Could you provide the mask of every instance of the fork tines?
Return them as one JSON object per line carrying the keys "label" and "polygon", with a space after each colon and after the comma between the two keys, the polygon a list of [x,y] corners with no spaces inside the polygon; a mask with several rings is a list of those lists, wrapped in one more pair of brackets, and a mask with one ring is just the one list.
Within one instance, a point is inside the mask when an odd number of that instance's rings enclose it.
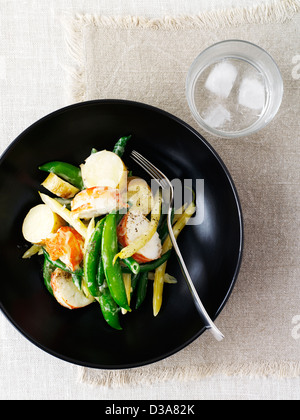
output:
{"label": "fork tines", "polygon": [[159,185],[163,188],[170,188],[170,182],[166,176],[156,167],[149,161],[139,153],[134,150],[131,153],[131,158],[145,170],[150,176],[156,180]]}

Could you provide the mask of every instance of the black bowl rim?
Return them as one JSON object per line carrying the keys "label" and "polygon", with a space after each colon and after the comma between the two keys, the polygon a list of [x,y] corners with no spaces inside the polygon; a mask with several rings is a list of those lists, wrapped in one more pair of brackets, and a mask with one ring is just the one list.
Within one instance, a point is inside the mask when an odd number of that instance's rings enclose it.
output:
{"label": "black bowl rim", "polygon": [[[146,109],[150,111],[158,113],[173,120],[188,130],[202,142],[209,150],[217,160],[222,168],[228,180],[233,193],[239,218],[240,236],[239,251],[235,271],[229,288],[213,319],[214,322],[225,306],[233,290],[237,280],[242,261],[244,246],[244,226],[242,209],[237,190],[229,171],[222,159],[212,146],[203,136],[187,123],[176,116],[160,108],[144,103],[130,100],[120,99],[95,99],[76,103],[63,107],[51,112],[33,123],[17,136],[4,151],[0,157],[0,166],[5,159],[6,156],[30,131],[44,122],[66,112],[82,107],[97,105],[124,105],[133,106]],[[169,357],[177,353],[189,345],[204,333],[207,329],[204,327],[188,340],[171,351],[156,358],[134,364],[120,366],[108,365],[100,365],[77,360],[71,358],[60,354],[39,343],[22,329],[13,319],[3,306],[0,300],[0,308],[2,312],[11,324],[29,341],[37,347],[49,354],[57,358],[72,364],[96,369],[109,370],[129,369],[149,365]]]}

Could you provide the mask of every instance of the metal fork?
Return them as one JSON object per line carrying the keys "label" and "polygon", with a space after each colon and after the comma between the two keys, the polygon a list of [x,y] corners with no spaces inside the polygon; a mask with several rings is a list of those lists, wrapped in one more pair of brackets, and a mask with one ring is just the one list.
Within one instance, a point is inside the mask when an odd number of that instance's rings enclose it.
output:
{"label": "metal fork", "polygon": [[174,193],[172,184],[166,176],[156,167],[144,157],[136,151],[132,151],[131,158],[138,164],[153,178],[154,178],[163,190],[169,189],[170,193],[170,198],[168,202],[168,215],[167,220],[169,233],[172,244],[174,248],[180,265],[189,289],[193,298],[196,307],[205,325],[206,329],[208,329],[219,342],[224,338],[224,335],[220,332],[211,319],[202,303],[190,276],[173,233],[171,218],[173,206],[174,206]]}

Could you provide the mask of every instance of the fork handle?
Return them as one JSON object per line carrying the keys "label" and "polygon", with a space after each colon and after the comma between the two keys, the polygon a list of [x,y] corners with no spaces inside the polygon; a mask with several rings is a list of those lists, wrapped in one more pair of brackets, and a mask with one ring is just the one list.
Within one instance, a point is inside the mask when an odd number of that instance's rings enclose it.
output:
{"label": "fork handle", "polygon": [[190,276],[181,253],[174,235],[172,226],[171,221],[171,217],[172,209],[170,207],[167,222],[168,220],[168,227],[170,238],[177,256],[178,260],[186,281],[189,289],[191,293],[196,307],[204,322],[207,329],[212,333],[215,338],[219,341],[223,340],[224,336],[215,325],[209,316],[198,294]]}

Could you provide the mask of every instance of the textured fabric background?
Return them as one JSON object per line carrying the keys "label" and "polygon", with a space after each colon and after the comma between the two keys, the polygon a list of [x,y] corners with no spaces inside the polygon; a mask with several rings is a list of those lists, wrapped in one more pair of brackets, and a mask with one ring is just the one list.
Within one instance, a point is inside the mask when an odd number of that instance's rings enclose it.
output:
{"label": "textured fabric background", "polygon": [[[300,349],[300,341],[296,324],[299,307],[296,303],[299,288],[295,281],[299,269],[295,261],[298,244],[296,233],[299,229],[297,212],[293,222],[285,215],[290,214],[292,193],[297,203],[299,179],[293,177],[297,163],[295,155],[298,149],[299,127],[289,115],[286,102],[278,117],[262,135],[235,141],[212,139],[212,143],[221,154],[232,173],[240,191],[254,212],[248,211],[247,235],[254,230],[258,236],[244,261],[244,267],[248,267],[253,275],[246,278],[242,271],[236,290],[219,319],[220,327],[243,309],[247,316],[239,341],[236,335],[231,338],[230,345],[237,344],[239,351],[246,355],[248,350],[247,331],[262,338],[256,351],[257,361],[261,361],[261,350],[274,350],[269,367],[279,372],[273,362],[278,354],[285,354],[289,363],[285,366],[294,366],[295,356]],[[61,17],[69,14],[80,13],[100,14],[107,16],[129,15],[156,18],[163,16],[193,15],[219,7],[270,4],[271,0],[200,0],[131,0],[125,2],[121,0],[39,0],[0,0],[0,152],[24,129],[39,118],[73,101],[69,81],[65,76],[65,68],[72,64],[64,42],[65,30],[61,24]],[[93,387],[77,380],[78,368],[45,353],[21,336],[0,313],[0,399],[225,399],[299,399],[300,377],[285,378],[245,375],[232,377],[216,374],[189,382],[183,382],[177,379],[151,385],[140,384],[116,389]],[[284,28],[279,40],[278,36],[272,40],[270,27],[269,35],[260,43],[274,55],[286,77],[293,75],[287,82],[291,93],[299,88],[299,26],[287,35]],[[281,215],[272,197],[271,220],[265,219],[263,211],[270,205],[264,191],[268,188],[251,188],[251,178],[254,174],[255,182],[263,178],[275,194],[279,190]],[[268,304],[281,329],[286,328],[284,335],[265,327],[265,321],[256,315],[255,306],[257,302]],[[209,338],[204,336],[194,344],[207,351],[215,351]],[[232,146],[246,152],[238,158],[230,156],[228,152]],[[184,354],[194,363],[194,346],[186,349]],[[276,46],[280,42],[283,47],[284,62],[278,57]],[[264,158],[269,163],[275,161],[269,173],[261,164]],[[240,177],[244,162],[245,166],[243,178],[247,180],[245,187],[241,186]],[[299,114],[299,106],[294,96],[294,116]],[[244,35],[255,41],[255,34],[248,31]],[[209,46],[216,38],[207,36],[205,41]],[[253,282],[259,277],[262,281],[258,289]],[[289,133],[287,137],[282,136],[282,126]],[[290,304],[291,284],[295,293]],[[181,113],[183,108],[177,107],[173,113]],[[286,303],[286,312],[282,309],[283,298]],[[201,38],[199,45],[199,52],[204,42]],[[254,344],[250,344],[250,349],[253,355]],[[187,121],[194,124],[188,114]],[[278,290],[279,274],[282,278]],[[277,299],[280,303],[280,309],[276,306]],[[179,73],[183,77],[184,66]],[[267,252],[268,247],[272,248],[272,253]],[[291,368],[283,372],[292,373]],[[262,315],[269,315],[266,309]],[[252,160],[250,167],[245,164]],[[280,166],[284,171],[284,177],[281,173]],[[287,253],[290,257],[284,262]],[[265,277],[260,276],[263,269]],[[278,181],[278,172],[282,179]],[[239,307],[241,301],[245,306]]]}
{"label": "textured fabric background", "polygon": [[[300,156],[298,119],[300,83],[293,73],[294,65],[293,60],[299,46],[299,36],[300,14],[293,15],[292,1],[285,12],[279,7],[285,2],[278,2],[278,8],[269,9],[249,9],[247,14],[236,12],[205,13],[197,18],[188,18],[156,20],[124,18],[114,19],[99,16],[79,15],[71,22],[70,49],[77,63],[73,73],[73,94],[76,101],[101,98],[119,98],[136,100],[160,107],[174,114],[198,128],[192,119],[185,98],[185,80],[188,69],[196,56],[209,45],[224,39],[245,39],[259,45],[268,51],[279,65],[284,81],[284,98],[279,114],[269,126],[255,135],[233,140],[225,140],[204,134],[220,155],[231,172],[239,194],[243,210],[245,227],[245,244],[243,264],[233,296],[216,322],[227,338],[220,344],[207,333],[183,351],[168,359],[151,366],[129,371],[113,372],[84,369],[82,379],[94,383],[120,385],[127,383],[154,382],[177,378],[182,379],[198,378],[214,373],[233,374],[238,373],[287,376],[300,375],[300,348],[292,333],[294,317],[298,314],[300,303],[298,283],[300,273],[299,260],[299,238],[300,180],[299,166]],[[286,49],[286,38],[291,47]]]}

